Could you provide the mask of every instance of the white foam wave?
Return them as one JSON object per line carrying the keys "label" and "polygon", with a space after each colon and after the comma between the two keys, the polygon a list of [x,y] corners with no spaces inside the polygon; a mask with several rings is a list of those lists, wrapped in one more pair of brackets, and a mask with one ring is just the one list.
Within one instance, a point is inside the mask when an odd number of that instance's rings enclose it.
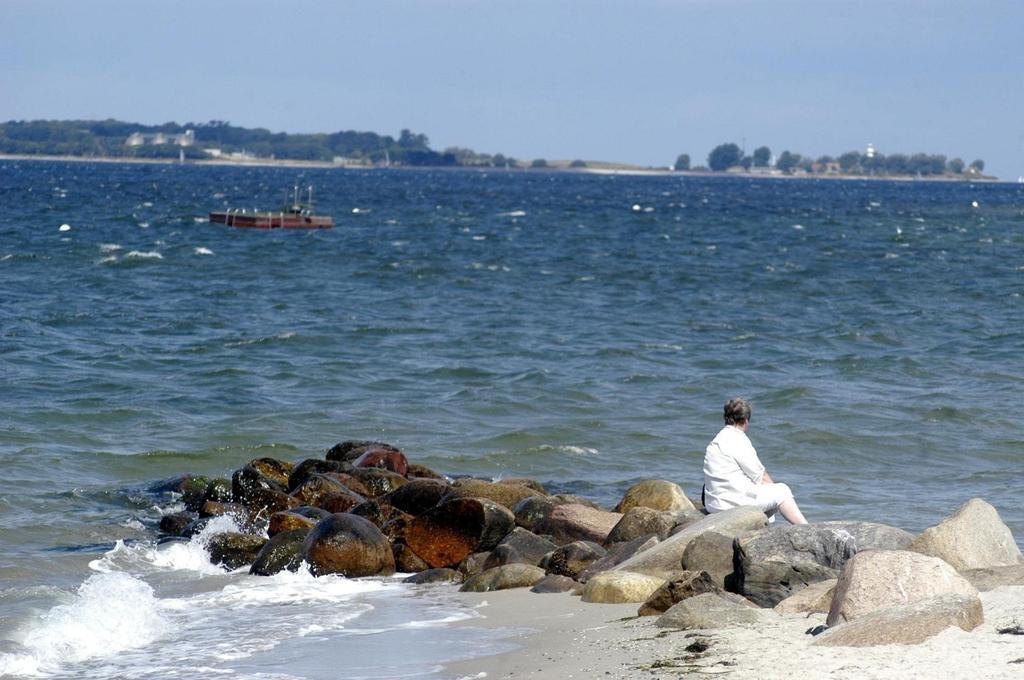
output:
{"label": "white foam wave", "polygon": [[118,258],[113,255],[101,258],[96,262],[99,264],[105,264],[114,263],[118,262]]}
{"label": "white foam wave", "polygon": [[106,253],[120,251],[123,247],[119,244],[111,243],[100,244],[100,251]]}
{"label": "white foam wave", "polygon": [[525,217],[527,214],[527,212],[523,210],[515,210],[511,211],[499,213],[498,212],[498,216],[507,217]]}
{"label": "white foam wave", "polygon": [[211,563],[207,546],[211,537],[219,533],[238,532],[239,528],[231,516],[219,516],[211,519],[201,532],[194,536],[188,542],[180,541],[170,542],[158,545],[147,542],[128,544],[121,540],[117,540],[114,547],[100,558],[89,563],[90,569],[102,573],[115,573],[123,571],[191,571],[203,575],[220,575],[225,573],[221,567]]}
{"label": "white foam wave", "polygon": [[197,255],[212,255],[215,253],[211,249],[204,247],[196,247],[193,252]]}
{"label": "white foam wave", "polygon": [[54,670],[62,664],[78,662],[93,658],[114,656],[123,651],[147,645],[165,634],[169,627],[167,620],[160,614],[157,600],[151,587],[142,581],[124,573],[94,574],[80,586],[74,599],[69,603],[56,606],[43,616],[38,625],[28,632],[21,643],[28,652],[0,655],[0,674],[36,675]]}
{"label": "white foam wave", "polygon": [[162,254],[156,251],[140,251],[134,250],[128,252],[124,257],[142,259],[163,259]]}

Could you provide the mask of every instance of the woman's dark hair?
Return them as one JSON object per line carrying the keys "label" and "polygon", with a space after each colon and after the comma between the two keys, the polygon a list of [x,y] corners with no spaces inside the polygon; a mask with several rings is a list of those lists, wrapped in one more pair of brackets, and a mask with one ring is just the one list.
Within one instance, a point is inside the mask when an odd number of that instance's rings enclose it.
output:
{"label": "woman's dark hair", "polygon": [[749,402],[741,398],[735,398],[728,401],[724,407],[724,420],[726,425],[734,425],[741,424],[750,420],[752,412],[752,408]]}

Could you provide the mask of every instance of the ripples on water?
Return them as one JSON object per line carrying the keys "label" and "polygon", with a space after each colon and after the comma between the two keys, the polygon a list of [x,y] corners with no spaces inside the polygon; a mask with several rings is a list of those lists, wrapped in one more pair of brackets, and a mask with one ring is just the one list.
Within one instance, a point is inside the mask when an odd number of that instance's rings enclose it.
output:
{"label": "ripples on water", "polygon": [[[0,542],[7,557],[0,574],[14,584],[52,583],[70,588],[84,581],[83,565],[122,538],[144,540],[158,517],[147,500],[122,491],[183,470],[220,475],[257,456],[303,459],[347,438],[377,438],[399,444],[416,460],[451,474],[536,477],[554,489],[579,492],[611,505],[634,480],[664,476],[698,494],[702,449],[720,425],[720,406],[727,397],[746,394],[756,403],[751,435],[770,471],[793,485],[811,519],[873,519],[920,531],[975,495],[995,504],[1021,541],[1024,518],[1019,506],[1022,309],[1024,254],[1022,191],[1017,185],[624,177],[555,173],[344,171],[2,162],[0,189],[0,363],[4,378],[0,449]],[[274,206],[294,183],[316,185],[321,209],[337,219],[331,232],[258,233],[205,223],[212,208]]]}

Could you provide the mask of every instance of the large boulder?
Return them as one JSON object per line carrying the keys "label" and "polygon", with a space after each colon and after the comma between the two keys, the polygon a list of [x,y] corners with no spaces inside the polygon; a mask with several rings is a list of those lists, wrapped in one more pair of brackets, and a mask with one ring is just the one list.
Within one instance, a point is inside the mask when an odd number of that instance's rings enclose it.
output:
{"label": "large boulder", "polygon": [[448,492],[450,487],[444,480],[430,479],[412,479],[406,484],[385,495],[382,499],[398,509],[415,516],[422,514],[437,505]]}
{"label": "large boulder", "polygon": [[857,619],[826,631],[811,644],[818,646],[846,646],[859,647],[879,645],[908,645],[920,643],[951,626],[956,626],[965,631],[971,631],[983,622],[983,610],[981,600],[975,595],[955,594],[949,593],[905,604],[874,610]]}
{"label": "large boulder", "polygon": [[259,536],[229,532],[212,535],[207,544],[207,549],[212,563],[221,565],[230,571],[252,563],[263,546],[267,543],[267,539]]}
{"label": "large boulder", "polygon": [[838,579],[829,579],[811,584],[776,604],[773,609],[779,613],[795,614],[800,613],[810,613],[827,614],[830,608]]}
{"label": "large boulder", "polygon": [[627,513],[631,508],[642,507],[660,511],[696,510],[695,506],[685,495],[680,486],[672,482],[664,480],[653,479],[639,482],[628,489],[615,510],[621,513]]}
{"label": "large boulder", "polygon": [[353,468],[349,474],[358,479],[366,488],[370,498],[377,498],[391,492],[408,483],[407,479],[399,474],[383,468],[367,467],[363,468]]}
{"label": "large boulder", "polygon": [[267,477],[252,466],[248,465],[232,473],[232,502],[243,504],[254,512],[272,513],[304,504],[287,495],[285,485]]}
{"label": "large boulder", "polygon": [[351,464],[338,461],[331,461],[320,459],[305,459],[294,466],[288,478],[287,488],[289,492],[293,491],[297,488],[310,476],[314,474],[333,473],[341,473],[352,468]]}
{"label": "large boulder", "polygon": [[607,571],[595,575],[589,579],[582,591],[582,601],[596,603],[640,603],[644,602],[659,588],[665,583],[665,579],[638,573],[619,571]]}
{"label": "large boulder", "polygon": [[555,544],[520,527],[516,527],[495,547],[485,564],[485,568],[489,568],[503,564],[518,562],[537,566],[544,556],[558,548]]}
{"label": "large boulder", "polygon": [[392,543],[392,551],[395,562],[395,567],[397,572],[414,574],[430,570],[430,566],[410,549],[403,541],[396,541]]}
{"label": "large boulder", "polygon": [[301,504],[316,507],[320,506],[325,497],[331,494],[338,494],[351,495],[357,504],[366,499],[352,492],[350,488],[338,481],[323,474],[312,474],[303,483],[291,492],[291,496],[301,502]]}
{"label": "large boulder", "polygon": [[705,593],[714,593],[721,594],[722,590],[717,586],[706,572],[688,572],[683,572],[681,576],[665,583],[647,599],[638,611],[638,616],[660,615],[682,600]]}
{"label": "large boulder", "polygon": [[246,465],[254,469],[267,478],[286,488],[288,484],[289,476],[294,467],[293,463],[268,457],[264,457],[251,460]]}
{"label": "large boulder", "polygon": [[708,573],[714,583],[724,590],[731,591],[736,591],[734,572],[734,538],[721,532],[709,531],[695,537],[686,547],[683,553],[681,561],[682,569],[689,571],[703,571]]}
{"label": "large boulder", "polygon": [[541,560],[539,566],[545,569],[547,573],[566,576],[575,579],[593,563],[606,555],[606,550],[596,543],[585,541],[577,541],[557,548],[553,550]]}
{"label": "large boulder", "polygon": [[533,586],[544,578],[545,574],[544,570],[535,566],[519,563],[504,565],[489,569],[467,579],[459,590],[465,592],[484,592]]}
{"label": "large boulder", "polygon": [[305,540],[309,533],[310,528],[299,528],[276,533],[260,550],[252,562],[249,573],[256,575],[269,576],[286,570],[296,572],[303,562],[302,549]]}
{"label": "large boulder", "polygon": [[455,567],[470,553],[492,550],[514,527],[514,517],[508,509],[490,500],[479,498],[460,498],[444,502],[409,522],[405,530],[405,541],[413,551],[432,567]]}
{"label": "large boulder", "polygon": [[952,515],[933,527],[927,529],[911,542],[909,549],[923,554],[941,558],[959,571],[1022,564],[1022,555],[1009,528],[1004,524],[995,508],[983,500],[976,498],[968,501]]}
{"label": "large boulder", "polygon": [[359,457],[352,461],[352,465],[357,468],[378,468],[385,469],[405,477],[408,471],[408,461],[405,455],[400,451],[389,448],[371,448],[362,453]]}
{"label": "large boulder", "polygon": [[295,512],[290,511],[276,512],[270,517],[269,526],[267,532],[269,537],[273,538],[277,534],[298,529],[311,529],[322,518],[315,518],[307,517]]}
{"label": "large boulder", "polygon": [[448,568],[439,568],[435,569],[429,569],[412,575],[404,579],[403,582],[414,584],[449,583],[461,583],[465,580],[463,574],[459,571]]}
{"label": "large boulder", "polygon": [[832,626],[859,618],[872,611],[892,606],[908,604],[939,595],[952,593],[977,597],[977,590],[948,564],[938,558],[923,555],[910,551],[868,550],[858,553],[849,559],[840,574],[826,624]]}
{"label": "large boulder", "polygon": [[707,531],[715,531],[731,536],[762,527],[767,523],[767,517],[757,506],[743,506],[708,515],[665,540],[614,567],[615,570],[643,573],[668,579],[677,574],[681,569],[682,556],[690,541]]}
{"label": "large boulder", "polygon": [[533,531],[535,526],[549,515],[557,505],[565,504],[552,497],[539,496],[535,495],[523,498],[512,510],[514,514],[517,526]]}
{"label": "large boulder", "polygon": [[162,516],[159,523],[159,528],[161,532],[172,536],[183,537],[187,528],[196,518],[191,513],[183,512],[178,512]]}
{"label": "large boulder", "polygon": [[624,542],[651,535],[655,536],[660,540],[666,539],[677,522],[677,515],[673,512],[656,510],[642,506],[636,506],[627,510],[619,521],[612,529],[606,539],[607,544]]}
{"label": "large boulder", "polygon": [[472,478],[463,478],[453,481],[445,499],[464,498],[469,497],[489,499],[505,507],[511,511],[525,498],[543,495],[529,486],[500,482],[493,482]]}
{"label": "large boulder", "polygon": [[765,611],[715,593],[704,593],[681,601],[674,605],[656,620],[655,625],[659,627],[685,629],[713,629],[756,626],[767,618]]}
{"label": "large boulder", "polygon": [[574,590],[581,585],[570,577],[554,574],[548,574],[531,588],[531,592],[536,593],[545,594],[569,592]]}
{"label": "large boulder", "polygon": [[398,448],[386,443],[377,441],[357,440],[348,440],[335,445],[327,450],[325,457],[328,461],[352,462],[368,451],[374,449],[382,449],[400,452]]}
{"label": "large boulder", "polygon": [[635,539],[631,541],[608,545],[606,554],[602,557],[591,563],[580,573],[575,578],[583,584],[592,576],[597,573],[609,570],[643,551],[652,547],[659,542],[657,538],[652,536],[648,536]]}
{"label": "large boulder", "polygon": [[860,522],[827,522],[814,524],[778,526],[747,533],[736,538],[734,546],[734,562],[736,590],[761,606],[772,607],[799,590],[814,582],[835,578],[846,561],[860,550],[871,549],[899,550],[906,547],[914,537],[901,529],[879,524]]}
{"label": "large boulder", "polygon": [[961,575],[980,591],[987,591],[1004,586],[1024,586],[1024,563],[1019,565],[974,569],[962,571]]}
{"label": "large boulder", "polygon": [[322,520],[310,531],[303,544],[303,557],[314,575],[339,574],[348,577],[355,577],[392,574],[396,570],[390,543],[378,528],[365,518],[350,514],[338,513]]}
{"label": "large boulder", "polygon": [[556,506],[544,517],[533,524],[532,532],[539,534],[552,536],[556,543],[565,544],[580,540],[588,540],[597,543],[604,543],[612,529],[620,521],[622,514],[604,511],[581,504],[566,504]]}

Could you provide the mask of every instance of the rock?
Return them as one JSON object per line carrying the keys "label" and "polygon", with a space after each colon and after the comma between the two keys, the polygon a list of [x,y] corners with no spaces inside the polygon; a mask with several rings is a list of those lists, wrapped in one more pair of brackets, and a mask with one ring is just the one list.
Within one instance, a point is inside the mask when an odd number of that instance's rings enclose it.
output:
{"label": "rock", "polygon": [[390,448],[372,448],[367,450],[352,462],[353,466],[357,468],[376,468],[385,469],[405,477],[408,470],[408,462],[405,455],[400,451]]}
{"label": "rock", "polygon": [[828,614],[838,579],[829,579],[811,584],[775,605],[774,610],[778,613],[792,614],[805,613],[811,613]]}
{"label": "rock", "polygon": [[196,517],[190,513],[181,512],[165,515],[160,519],[159,526],[160,531],[171,536],[184,536],[186,529]]}
{"label": "rock", "polygon": [[639,553],[656,545],[660,541],[652,536],[638,538],[627,542],[613,544],[608,547],[605,555],[592,563],[582,572],[573,578],[585,584],[594,574],[606,571],[627,560]]}
{"label": "rock", "polygon": [[[349,512],[367,519],[383,530],[384,526],[397,520],[401,520],[406,523],[412,519],[412,515],[406,513],[390,504],[383,497],[379,499],[366,501],[352,508]],[[400,529],[404,530],[404,524]],[[399,535],[400,531],[395,533]]]}
{"label": "rock", "polygon": [[478,498],[462,498],[446,501],[409,522],[405,532],[405,541],[413,551],[432,567],[453,567],[473,552],[492,550],[514,527],[514,517],[508,509],[490,500]]}
{"label": "rock", "polygon": [[371,495],[369,490],[366,485],[350,473],[342,472],[322,472],[323,476],[339,483],[355,494],[362,497],[368,497]]}
{"label": "rock", "polygon": [[152,483],[147,489],[148,492],[154,494],[174,493],[183,496],[189,494],[194,494],[201,495],[209,481],[208,477],[190,474],[183,474]]}
{"label": "rock", "polygon": [[764,611],[735,601],[714,593],[705,593],[681,601],[674,605],[656,620],[655,625],[659,627],[685,629],[713,629],[754,626],[759,624],[765,619]]}
{"label": "rock", "polygon": [[309,565],[311,572],[316,576],[335,573],[350,577],[389,575],[395,571],[395,563],[389,542],[377,527],[365,518],[349,514],[338,513],[322,520],[311,530],[303,545],[303,557]]}
{"label": "rock", "polygon": [[459,590],[463,592],[485,592],[515,588],[530,587],[543,579],[545,575],[544,570],[535,566],[519,563],[512,563],[489,569],[467,579]]}
{"label": "rock", "polygon": [[672,482],[664,480],[653,479],[639,482],[628,489],[620,502],[616,507],[617,512],[626,513],[631,509],[637,507],[644,507],[659,511],[697,510],[686,496],[680,486]]}
{"label": "rock", "polygon": [[1003,523],[994,507],[981,499],[976,498],[968,501],[953,514],[934,527],[927,529],[910,544],[909,549],[923,554],[941,558],[959,571],[982,568],[1022,564],[1022,555],[1008,527]]}
{"label": "rock", "polygon": [[606,544],[625,542],[652,535],[661,540],[667,538],[670,532],[677,522],[677,517],[673,512],[660,511],[642,506],[637,506],[629,509],[612,529],[605,540]]}
{"label": "rock", "polygon": [[317,506],[331,514],[350,512],[355,508],[365,503],[365,499],[352,493],[344,492],[326,493],[318,502]]}
{"label": "rock", "polygon": [[515,517],[515,521],[517,525],[528,530],[533,531],[534,526],[540,521],[548,516],[551,512],[559,503],[550,497],[536,496],[531,496],[523,499],[512,509]]}
{"label": "rock", "polygon": [[531,588],[531,592],[545,594],[567,592],[575,590],[581,584],[568,577],[555,574],[548,574]]}
{"label": "rock", "polygon": [[557,548],[544,557],[539,564],[548,573],[570,577],[575,579],[593,563],[607,554],[606,550],[598,544],[587,541],[577,541]]}
{"label": "rock", "polygon": [[962,571],[961,575],[980,591],[987,591],[1004,586],[1024,586],[1024,564],[1019,565],[974,569]]}
{"label": "rock", "polygon": [[586,498],[572,494],[556,494],[547,497],[555,502],[556,505],[583,505],[596,510],[607,511],[598,504]]}
{"label": "rock", "polygon": [[432,479],[446,481],[446,478],[441,474],[425,466],[409,462],[406,476],[410,479],[422,478],[423,479]]}
{"label": "rock", "polygon": [[204,518],[228,515],[241,518],[249,517],[247,508],[243,505],[235,503],[226,503],[209,500],[204,502],[202,506],[199,510],[199,516]]}
{"label": "rock", "polygon": [[955,594],[977,596],[977,590],[949,565],[940,559],[909,551],[869,550],[857,554],[848,560],[840,574],[826,624],[832,626],[859,618],[872,611],[896,605],[908,604],[942,594]]}
{"label": "rock", "polygon": [[268,457],[264,457],[251,460],[246,465],[254,469],[266,478],[276,483],[281,486],[283,490],[287,489],[289,476],[294,467],[292,463]]}
{"label": "rock", "polygon": [[604,543],[613,527],[618,523],[622,516],[618,513],[602,511],[580,504],[568,504],[555,506],[547,516],[534,523],[532,531],[538,534],[552,536],[556,543],[565,544],[580,540],[588,540],[599,544]]}
{"label": "rock", "polygon": [[517,486],[526,487],[535,491],[544,496],[548,495],[542,484],[532,478],[518,477],[496,479],[494,483],[501,484],[507,484]]}
{"label": "rock", "polygon": [[221,533],[213,536],[208,540],[207,547],[212,563],[224,566],[227,570],[234,570],[253,562],[263,545],[267,543],[267,539],[262,537],[237,533]]}
{"label": "rock", "polygon": [[279,532],[273,535],[270,540],[263,545],[253,560],[249,572],[250,574],[268,576],[287,570],[293,572],[297,571],[303,562],[302,547],[310,529],[306,527]]}
{"label": "rock", "polygon": [[418,573],[431,570],[429,565],[418,556],[406,545],[402,542],[394,542],[392,545],[392,551],[395,562],[396,571],[403,573]]}
{"label": "rock", "polygon": [[659,588],[665,583],[665,579],[653,576],[625,571],[605,571],[591,577],[583,588],[582,601],[598,603],[643,603]]}
{"label": "rock", "polygon": [[484,570],[484,566],[490,555],[490,551],[481,551],[466,556],[458,565],[458,571],[466,577],[469,577],[480,573]]}
{"label": "rock", "polygon": [[405,512],[415,516],[419,515],[436,506],[450,489],[449,485],[441,480],[429,479],[412,479],[406,484],[382,497],[383,500]]}
{"label": "rock", "polygon": [[699,535],[689,542],[683,553],[681,561],[682,569],[689,571],[704,571],[708,573],[714,583],[724,590],[731,591],[736,591],[733,558],[734,552],[733,537],[714,531],[709,531]]}
{"label": "rock", "polygon": [[327,451],[325,456],[328,461],[350,462],[355,460],[369,450],[374,449],[383,449],[400,452],[400,450],[389,444],[376,441],[353,440],[351,441],[345,441],[335,445]]}
{"label": "rock", "polygon": [[306,459],[295,465],[289,475],[287,487],[289,492],[293,491],[300,486],[310,476],[314,474],[321,474],[330,472],[335,473],[342,473],[352,468],[351,464],[338,461],[331,461],[319,459]]}
{"label": "rock", "polygon": [[231,480],[220,478],[210,480],[203,494],[202,499],[203,503],[210,501],[222,503],[228,503],[232,501],[232,485]]}
{"label": "rock", "polygon": [[271,513],[288,509],[302,504],[299,500],[289,497],[286,493],[284,485],[268,478],[251,466],[246,466],[232,473],[232,502],[243,504],[254,513],[262,512]]}
{"label": "rock", "polygon": [[861,550],[870,549],[898,550],[906,547],[913,538],[908,532],[881,524],[858,522],[828,522],[815,524],[778,526],[746,533],[737,537],[734,546],[735,583],[737,591],[764,607],[771,607],[811,583],[834,578],[848,559]]}
{"label": "rock", "polygon": [[512,511],[523,498],[538,496],[540,493],[529,487],[505,483],[497,483],[471,478],[464,478],[453,481],[445,500],[469,497],[490,499]]}
{"label": "rock", "polygon": [[268,529],[268,534],[271,538],[280,533],[295,530],[307,530],[312,528],[319,520],[319,518],[312,518],[290,511],[276,512],[270,517]]}
{"label": "rock", "polygon": [[659,615],[665,612],[678,602],[705,593],[712,593],[721,594],[722,590],[713,581],[707,572],[697,572],[687,571],[680,577],[666,582],[648,598],[638,610],[638,616],[644,616]]}
{"label": "rock", "polygon": [[355,468],[351,471],[351,475],[357,478],[367,489],[371,498],[376,498],[389,493],[404,485],[408,482],[403,476],[385,469],[369,467],[371,468]]}
{"label": "rock", "polygon": [[983,622],[983,610],[981,600],[975,595],[969,595],[948,593],[906,604],[874,610],[850,622],[828,630],[811,643],[816,646],[844,646],[857,647],[898,644],[903,645],[918,644],[951,626],[956,626],[965,631],[971,631]]}
{"label": "rock", "polygon": [[681,570],[682,555],[691,540],[708,531],[716,531],[732,537],[746,531],[763,527],[767,522],[767,518],[761,510],[754,506],[743,506],[711,514],[676,534],[614,567],[615,570],[635,572],[668,578]]}
{"label": "rock", "polygon": [[538,536],[520,527],[516,527],[494,548],[485,564],[485,569],[491,568],[505,564],[518,562],[537,566],[541,559],[557,547],[554,543]]}
{"label": "rock", "polygon": [[356,500],[355,505],[366,499],[355,494],[346,486],[339,481],[330,478],[323,474],[312,474],[301,485],[291,492],[291,496],[299,501],[301,505],[319,507],[325,497],[331,494],[342,494],[351,496]]}
{"label": "rock", "polygon": [[443,583],[447,582],[452,583],[459,583],[463,582],[464,578],[463,574],[458,571],[447,568],[439,568],[435,569],[429,569],[405,578],[402,582],[416,584]]}

